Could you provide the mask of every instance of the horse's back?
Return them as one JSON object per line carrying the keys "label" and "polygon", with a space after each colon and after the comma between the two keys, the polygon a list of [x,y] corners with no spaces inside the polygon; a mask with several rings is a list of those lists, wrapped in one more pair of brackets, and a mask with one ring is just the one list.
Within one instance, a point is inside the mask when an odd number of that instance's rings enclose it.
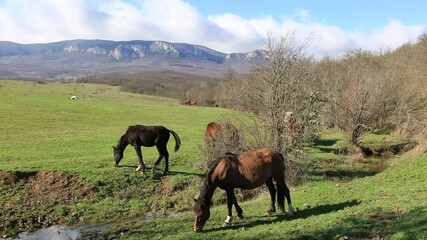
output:
{"label": "horse's back", "polygon": [[210,122],[207,126],[205,132],[205,138],[210,140],[215,139],[221,134],[225,134],[226,137],[227,135],[229,139],[226,140],[238,140],[238,133],[237,129],[233,124],[229,123],[224,123]]}
{"label": "horse's back", "polygon": [[215,139],[217,137],[218,133],[220,130],[220,124],[219,124],[215,122],[210,122],[207,126],[205,131],[205,135],[206,139]]}
{"label": "horse's back", "polygon": [[239,155],[239,164],[243,167],[250,169],[253,171],[260,171],[260,168],[268,168],[269,170],[278,168],[283,170],[284,162],[282,157],[279,152],[268,148],[263,148],[255,150],[246,152]]}
{"label": "horse's back", "polygon": [[162,126],[150,126],[138,125],[134,125],[129,127],[125,135],[129,138],[131,143],[135,143],[139,145],[150,147],[155,145],[159,142],[162,142],[167,143],[168,140],[170,135],[169,136],[169,131],[166,127]]}
{"label": "horse's back", "polygon": [[271,178],[282,181],[284,174],[284,167],[283,159],[280,153],[274,150],[265,148],[257,150],[249,151],[241,154],[235,158],[230,157],[223,159],[223,163],[218,165],[218,171],[217,175],[222,177],[225,182],[233,182],[234,187],[238,188],[251,189],[261,186]]}

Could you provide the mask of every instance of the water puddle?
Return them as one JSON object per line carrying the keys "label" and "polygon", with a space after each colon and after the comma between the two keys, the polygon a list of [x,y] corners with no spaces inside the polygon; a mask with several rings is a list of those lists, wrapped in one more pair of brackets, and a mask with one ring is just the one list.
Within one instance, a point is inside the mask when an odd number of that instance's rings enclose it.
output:
{"label": "water puddle", "polygon": [[[77,227],[53,226],[47,228],[39,229],[38,231],[29,233],[27,232],[20,233],[17,238],[13,238],[13,240],[17,239],[24,240],[40,240],[44,239],[57,240],[73,240],[84,239],[84,236],[99,236],[106,232],[108,228],[111,224],[97,224],[95,225],[89,225]],[[8,238],[8,240],[12,240],[12,238]]]}
{"label": "water puddle", "polygon": [[53,226],[46,228],[40,229],[37,231],[29,233],[25,232],[20,233],[17,238],[0,238],[0,240],[43,240],[47,239],[52,240],[74,240],[87,239],[91,237],[98,237],[107,232],[108,229],[114,224],[124,222],[147,221],[151,221],[157,218],[169,217],[173,217],[181,215],[183,213],[171,213],[167,215],[154,215],[149,213],[141,217],[124,221],[100,224],[86,225],[73,227],[61,226]]}

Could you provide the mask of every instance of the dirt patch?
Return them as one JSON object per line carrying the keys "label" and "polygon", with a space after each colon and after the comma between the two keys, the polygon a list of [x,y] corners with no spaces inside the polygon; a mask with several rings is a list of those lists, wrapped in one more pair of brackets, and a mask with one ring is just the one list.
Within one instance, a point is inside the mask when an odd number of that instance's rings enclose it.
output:
{"label": "dirt patch", "polygon": [[40,227],[45,227],[62,223],[70,214],[70,206],[74,203],[81,201],[90,200],[94,195],[93,191],[84,181],[73,174],[60,171],[17,172],[6,172],[0,171],[0,204],[2,207],[0,211],[0,231],[2,235],[24,231],[31,231]]}
{"label": "dirt patch", "polygon": [[369,212],[367,213],[370,218],[374,221],[391,221],[400,219],[406,212],[402,209],[398,207],[396,207],[387,212],[383,211],[377,211]]}
{"label": "dirt patch", "polygon": [[425,153],[427,153],[427,139],[424,137],[420,139],[417,139],[418,144],[412,149],[409,152],[408,150],[408,155],[411,156],[419,156]]}
{"label": "dirt patch", "polygon": [[392,157],[396,155],[400,155],[411,150],[412,149],[417,145],[415,142],[407,142],[409,143],[404,143],[387,146],[375,147],[367,147],[359,146],[361,152],[363,153],[364,157],[368,157],[372,156],[377,157],[383,157],[388,158]]}

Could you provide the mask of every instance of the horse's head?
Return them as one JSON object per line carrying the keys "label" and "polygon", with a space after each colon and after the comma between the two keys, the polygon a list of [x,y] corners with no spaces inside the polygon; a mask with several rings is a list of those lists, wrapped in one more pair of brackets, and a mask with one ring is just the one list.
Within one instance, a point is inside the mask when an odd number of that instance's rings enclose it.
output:
{"label": "horse's head", "polygon": [[123,157],[123,151],[121,151],[115,147],[113,145],[114,158],[113,163],[114,161],[115,166],[117,166]]}
{"label": "horse's head", "polygon": [[199,199],[194,199],[195,203],[194,207],[193,208],[193,212],[196,214],[193,228],[194,232],[199,232],[203,231],[203,228],[210,216],[210,208],[209,204],[204,201],[199,197]]}

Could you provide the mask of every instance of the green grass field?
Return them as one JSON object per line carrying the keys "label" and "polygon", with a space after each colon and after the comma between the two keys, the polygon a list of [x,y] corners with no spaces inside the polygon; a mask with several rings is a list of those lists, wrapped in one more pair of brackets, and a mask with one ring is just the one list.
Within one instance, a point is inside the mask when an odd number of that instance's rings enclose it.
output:
{"label": "green grass field", "polygon": [[[31,184],[7,185],[6,181],[0,179],[0,191],[1,219],[0,236],[10,236],[26,230],[45,226],[32,220],[36,214],[55,223],[69,225],[109,222],[113,222],[111,228],[103,237],[130,239],[338,239],[346,235],[350,239],[427,239],[427,156],[394,158],[386,161],[388,168],[382,172],[368,168],[364,160],[352,160],[340,155],[332,154],[330,150],[346,147],[340,135],[329,132],[315,145],[306,149],[313,166],[308,182],[301,186],[290,187],[294,205],[300,209],[293,218],[277,215],[266,215],[269,199],[265,192],[255,199],[241,204],[246,216],[245,220],[236,220],[230,229],[222,229],[221,225],[226,216],[226,207],[222,205],[213,208],[204,233],[198,234],[192,232],[194,216],[189,210],[192,205],[192,197],[196,197],[204,173],[200,168],[200,152],[205,126],[211,121],[229,118],[240,114],[227,109],[183,106],[175,99],[161,98],[120,92],[118,88],[104,85],[67,83],[42,83],[2,80],[0,87],[0,172],[12,172],[63,171],[74,175],[83,180],[95,192],[91,199],[73,201],[69,204],[59,203],[47,206],[35,204],[36,208],[33,212],[19,211],[19,204]],[[142,175],[134,171],[137,165],[136,154],[132,147],[128,147],[119,168],[112,167],[112,148],[130,124],[163,125],[177,132],[182,142],[181,149],[176,153],[172,150],[175,143],[172,137],[169,143],[170,157],[170,174],[164,177],[148,174]],[[158,156],[155,148],[142,148],[145,164],[150,168]],[[148,221],[142,219],[149,212],[167,216]],[[220,189],[215,193],[217,203],[221,203],[223,195]],[[20,218],[32,223],[32,227],[20,226]],[[80,100],[69,100],[70,95],[79,96]]]}

